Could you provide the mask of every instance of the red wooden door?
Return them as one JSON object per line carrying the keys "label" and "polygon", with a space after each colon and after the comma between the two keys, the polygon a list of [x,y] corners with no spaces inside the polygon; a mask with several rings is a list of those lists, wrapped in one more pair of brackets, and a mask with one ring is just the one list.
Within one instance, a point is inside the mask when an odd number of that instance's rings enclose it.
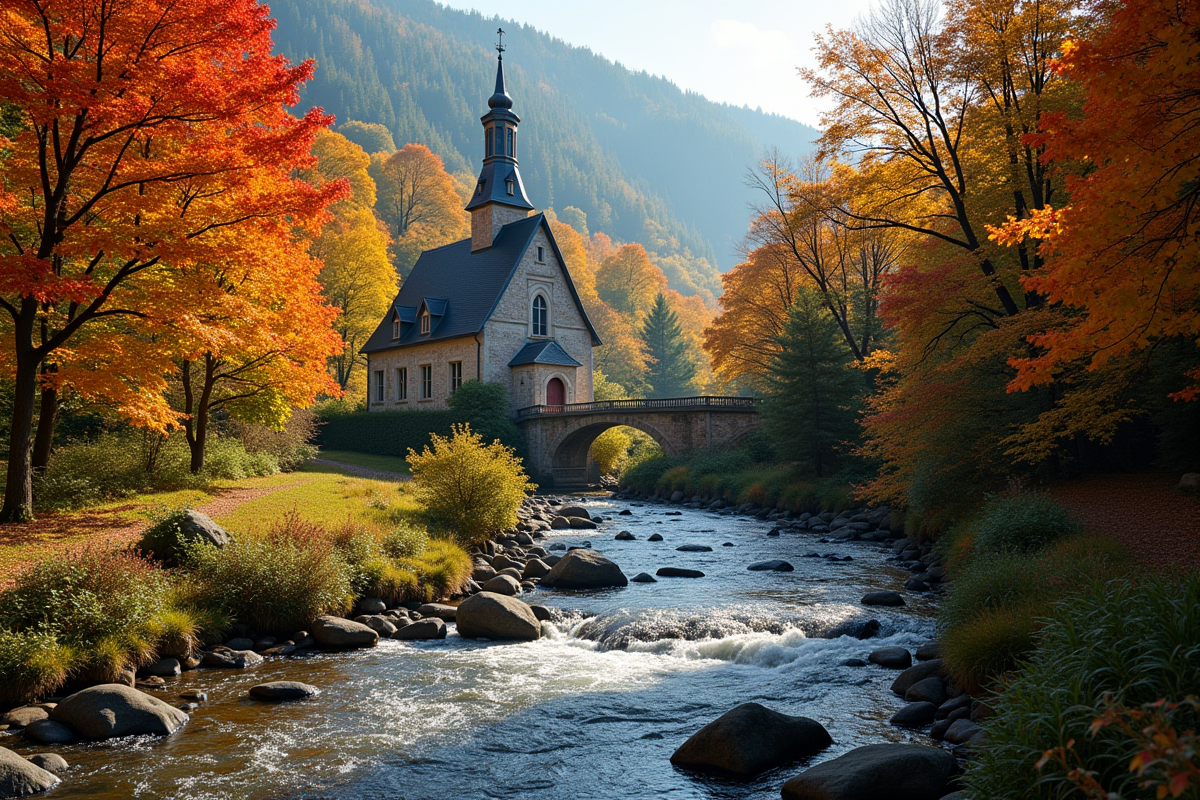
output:
{"label": "red wooden door", "polygon": [[547,405],[565,405],[565,386],[562,380],[556,377],[551,379],[547,384],[546,395],[546,401]]}

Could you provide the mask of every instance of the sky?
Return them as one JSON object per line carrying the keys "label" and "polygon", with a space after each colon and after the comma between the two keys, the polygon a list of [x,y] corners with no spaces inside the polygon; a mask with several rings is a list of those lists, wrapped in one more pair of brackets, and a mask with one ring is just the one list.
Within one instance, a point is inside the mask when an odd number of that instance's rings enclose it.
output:
{"label": "sky", "polygon": [[[665,77],[683,89],[695,91],[714,101],[748,106],[787,116],[815,126],[820,122],[821,105],[810,97],[796,70],[801,66],[815,66],[812,51],[813,37],[827,26],[848,27],[872,5],[869,0],[605,0],[596,3],[579,0],[438,0],[448,6],[527,23],[573,45],[584,46],[631,69]],[[519,59],[520,40],[506,36],[511,59]]]}

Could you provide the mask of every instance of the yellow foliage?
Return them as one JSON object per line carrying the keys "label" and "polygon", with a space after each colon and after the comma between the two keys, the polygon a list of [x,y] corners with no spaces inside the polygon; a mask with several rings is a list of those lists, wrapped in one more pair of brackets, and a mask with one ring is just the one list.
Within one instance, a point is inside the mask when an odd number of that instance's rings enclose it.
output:
{"label": "yellow foliage", "polygon": [[633,442],[632,437],[621,427],[615,427],[606,431],[596,438],[591,447],[592,457],[599,465],[603,474],[618,474],[627,457],[629,449]]}
{"label": "yellow foliage", "polygon": [[419,453],[410,448],[408,454],[414,496],[432,522],[448,529],[468,543],[477,543],[517,524],[516,512],[527,494],[537,487],[529,482],[521,461],[512,450],[498,441],[488,444],[466,424],[453,426],[451,437],[431,434],[431,446],[427,446]]}

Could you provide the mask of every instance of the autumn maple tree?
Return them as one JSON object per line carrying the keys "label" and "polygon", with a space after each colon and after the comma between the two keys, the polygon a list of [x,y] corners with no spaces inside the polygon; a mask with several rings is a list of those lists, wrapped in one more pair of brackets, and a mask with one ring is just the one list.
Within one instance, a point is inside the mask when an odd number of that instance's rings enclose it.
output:
{"label": "autumn maple tree", "polygon": [[[194,265],[237,264],[243,269],[288,269],[273,242],[289,241],[298,227],[319,225],[326,205],[344,191],[342,183],[316,188],[292,173],[309,164],[313,138],[330,121],[318,108],[297,119],[287,111],[314,65],[294,65],[271,53],[271,21],[267,8],[252,0],[83,0],[79,2],[13,0],[0,16],[0,95],[17,110],[19,120],[3,145],[0,264],[0,304],[12,324],[5,332],[3,358],[16,390],[2,521],[28,519],[32,513],[30,450],[37,393],[43,365],[73,360],[72,344],[89,342],[88,330],[103,325],[122,326],[131,341],[158,341],[176,325],[204,325],[189,319],[192,307],[180,272]],[[165,429],[177,418],[153,382],[172,367],[171,353],[137,352],[132,359],[111,361],[128,388],[122,411],[145,426]]]}
{"label": "autumn maple tree", "polygon": [[[1127,356],[1146,352],[1167,339],[1200,342],[1200,10],[1193,4],[1162,0],[1131,0],[1121,3],[1098,1],[1089,6],[1094,18],[1107,20],[1094,37],[1072,40],[1057,63],[1058,72],[1082,85],[1086,98],[1081,116],[1054,114],[1043,120],[1042,130],[1023,139],[1030,147],[1042,148],[1041,162],[1068,170],[1065,203],[1045,207],[994,230],[998,241],[1017,246],[1029,236],[1039,240],[1045,268],[1027,277],[1024,285],[1070,312],[1053,325],[1029,337],[1039,352],[1012,360],[1018,371],[1011,387],[1019,390],[1052,382],[1075,363],[1092,372],[1108,368]],[[1173,395],[1180,400],[1200,399],[1200,363],[1194,363],[1186,382]]]}
{"label": "autumn maple tree", "polygon": [[402,276],[406,276],[422,252],[459,240],[467,231],[469,219],[464,209],[465,202],[458,192],[453,178],[447,172],[441,159],[423,144],[410,143],[390,155],[378,153],[373,156],[370,170],[377,186],[376,212],[387,224],[392,236],[395,267]]}

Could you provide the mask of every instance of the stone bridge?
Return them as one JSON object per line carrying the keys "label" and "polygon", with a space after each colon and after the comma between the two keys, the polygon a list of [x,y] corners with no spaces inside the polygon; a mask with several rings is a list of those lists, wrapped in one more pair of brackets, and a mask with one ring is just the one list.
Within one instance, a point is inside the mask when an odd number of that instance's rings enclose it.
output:
{"label": "stone bridge", "polygon": [[554,489],[580,488],[598,480],[598,470],[588,456],[592,443],[604,431],[617,426],[628,426],[648,433],[669,457],[696,450],[720,450],[736,444],[759,426],[758,402],[755,398],[704,396],[647,400],[614,400],[551,406],[541,405],[519,409],[515,421],[525,434],[529,450],[528,470],[535,481],[547,484],[552,477]]}

